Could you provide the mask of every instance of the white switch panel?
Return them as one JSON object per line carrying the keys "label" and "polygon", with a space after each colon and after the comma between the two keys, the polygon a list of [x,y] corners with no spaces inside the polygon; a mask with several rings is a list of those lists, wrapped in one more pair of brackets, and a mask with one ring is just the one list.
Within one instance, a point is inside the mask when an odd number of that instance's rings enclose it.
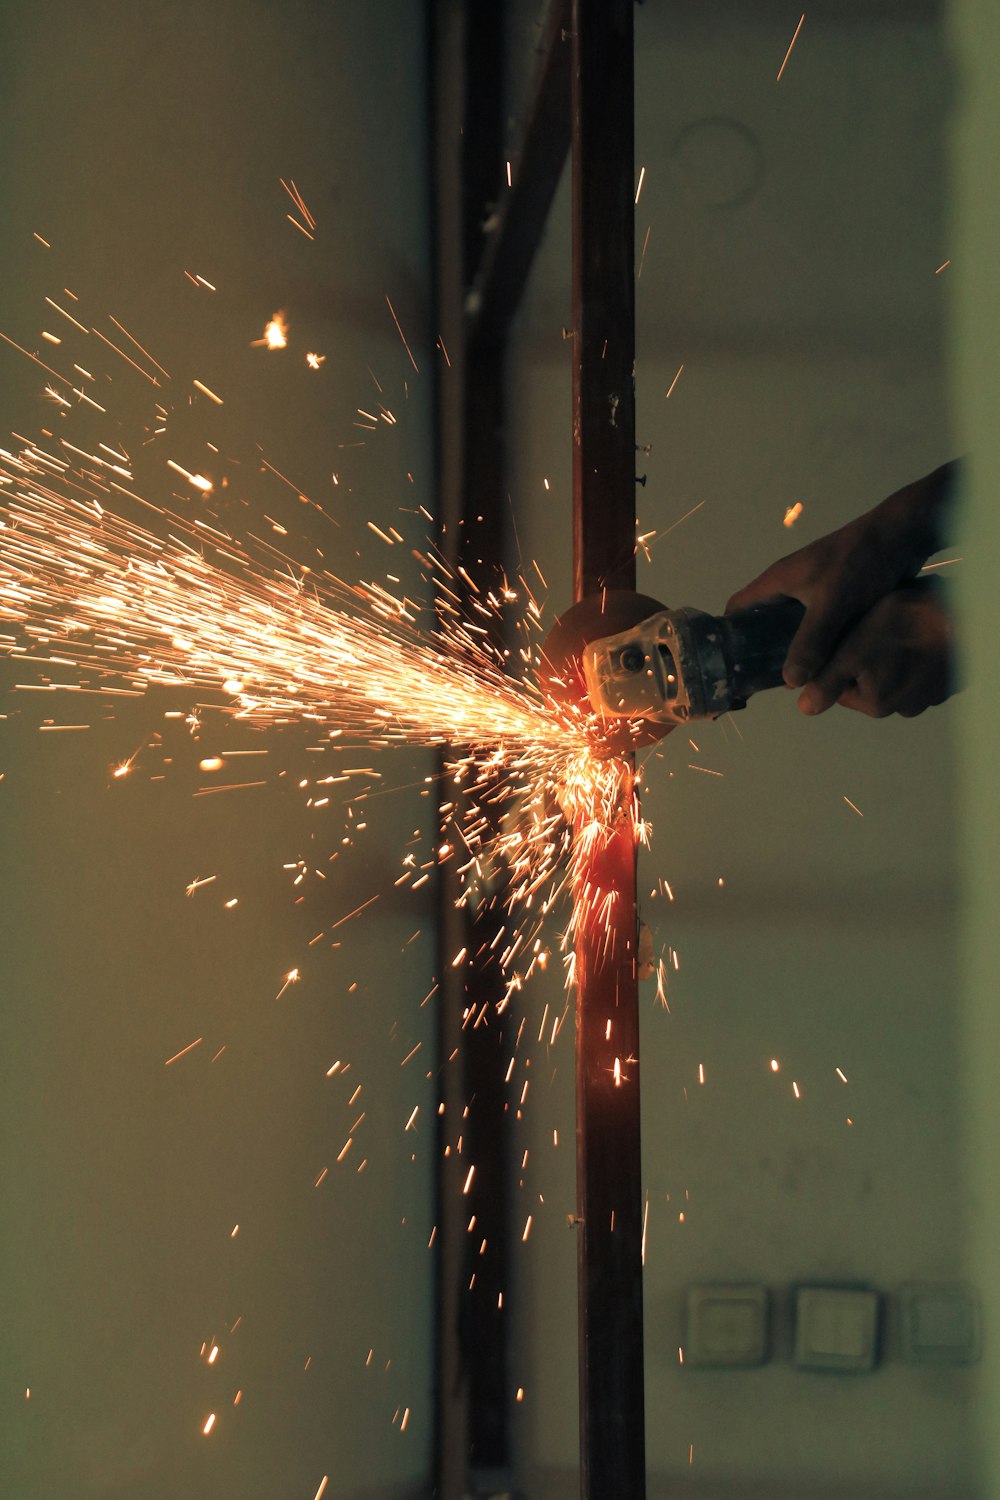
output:
{"label": "white switch panel", "polygon": [[963,1283],[910,1283],[900,1288],[900,1354],[906,1362],[969,1364],[979,1360],[981,1342],[979,1300],[974,1289]]}
{"label": "white switch panel", "polygon": [[878,1293],[865,1289],[818,1287],[798,1287],[795,1299],[795,1337],[794,1362],[800,1368],[819,1371],[864,1371],[872,1369],[876,1363],[878,1347],[880,1298]]}
{"label": "white switch panel", "polygon": [[684,1347],[684,1363],[698,1366],[724,1368],[753,1366],[763,1364],[767,1356],[769,1309],[769,1294],[763,1286],[748,1284],[719,1284],[693,1287],[688,1291],[686,1340]]}

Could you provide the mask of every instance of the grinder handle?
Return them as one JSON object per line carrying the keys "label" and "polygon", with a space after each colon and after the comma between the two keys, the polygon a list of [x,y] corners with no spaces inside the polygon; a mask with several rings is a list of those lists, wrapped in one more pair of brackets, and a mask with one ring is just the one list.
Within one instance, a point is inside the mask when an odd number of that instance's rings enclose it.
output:
{"label": "grinder handle", "polygon": [[782,598],[753,605],[720,618],[719,623],[723,630],[724,651],[731,668],[732,707],[743,706],[756,691],[783,685],[782,671],[791,642],[804,616],[805,606],[794,598]]}

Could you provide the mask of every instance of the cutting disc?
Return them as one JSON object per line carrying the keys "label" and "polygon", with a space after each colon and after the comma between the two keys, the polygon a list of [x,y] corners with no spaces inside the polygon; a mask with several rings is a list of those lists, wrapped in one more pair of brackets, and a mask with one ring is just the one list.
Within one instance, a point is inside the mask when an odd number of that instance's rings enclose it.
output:
{"label": "cutting disc", "polygon": [[[592,712],[582,662],[584,648],[594,641],[629,630],[666,607],[651,597],[628,590],[607,590],[576,603],[557,619],[542,646],[539,685],[544,695],[553,703],[577,709],[584,713]],[[624,754],[655,742],[670,732],[674,725],[661,722],[622,720],[606,718],[597,731],[597,744],[611,754]]]}

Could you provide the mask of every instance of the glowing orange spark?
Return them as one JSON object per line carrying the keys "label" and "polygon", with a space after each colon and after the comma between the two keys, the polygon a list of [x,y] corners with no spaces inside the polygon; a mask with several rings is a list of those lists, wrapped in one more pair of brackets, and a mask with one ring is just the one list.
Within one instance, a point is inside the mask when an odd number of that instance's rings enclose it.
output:
{"label": "glowing orange spark", "polygon": [[300,980],[300,972],[298,968],[292,968],[285,977],[284,982],[275,1000],[280,1000],[289,987]]}
{"label": "glowing orange spark", "polygon": [[204,1038],[200,1037],[186,1046],[173,1056],[166,1060],[165,1066],[168,1066],[175,1062],[185,1055],[202,1042]]}
{"label": "glowing orange spark", "polygon": [[121,779],[130,773],[140,750],[136,750],[132,755],[114,768],[112,774],[115,779]]}
{"label": "glowing orange spark", "polygon": [[252,341],[254,347],[266,347],[270,350],[284,349],[287,345],[288,326],[282,311],[276,311],[265,327],[262,339]]}
{"label": "glowing orange spark", "polygon": [[199,474],[194,474],[188,471],[171,459],[167,459],[167,465],[181,475],[190,484],[204,493],[210,493],[213,488],[212,482]]}
{"label": "glowing orange spark", "polygon": [[316,222],[306,205],[293,179],[288,182],[279,177],[279,182],[291,199],[295,207],[302,215],[311,229],[315,229]]}
{"label": "glowing orange spark", "polygon": [[80,331],[85,334],[89,333],[88,329],[52,299],[46,295],[45,300],[48,305],[58,312],[70,322]]}
{"label": "glowing orange spark", "polygon": [[651,235],[652,224],[647,227],[643,242],[640,260],[635,279],[640,280],[644,264],[646,253]]}
{"label": "glowing orange spark", "polygon": [[780,81],[785,68],[800,32],[806,16],[803,13],[796,28],[783,61],[777,75],[776,81]]}
{"label": "glowing orange spark", "polygon": [[106,344],[153,385],[159,388],[160,382],[102,333],[96,327],[92,327],[90,331]]}
{"label": "glowing orange spark", "polygon": [[419,374],[419,368],[410,349],[397,316],[388,295],[386,295],[387,304],[402,342],[415,371]]}
{"label": "glowing orange spark", "polygon": [[681,364],[673,379],[669,388],[666,393],[665,399],[669,399],[672,394],[683,371],[684,367],[684,363]]}
{"label": "glowing orange spark", "polygon": [[215,404],[220,405],[224,404],[222,399],[199,380],[195,379],[192,384],[204,394],[210,398]]}

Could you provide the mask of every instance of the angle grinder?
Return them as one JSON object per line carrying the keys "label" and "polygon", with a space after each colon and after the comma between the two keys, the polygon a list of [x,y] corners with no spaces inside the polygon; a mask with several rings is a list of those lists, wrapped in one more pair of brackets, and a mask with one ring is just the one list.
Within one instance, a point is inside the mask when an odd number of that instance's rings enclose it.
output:
{"label": "angle grinder", "polygon": [[599,721],[598,737],[610,754],[621,754],[658,740],[678,726],[743,708],[754,693],[783,684],[782,670],[789,646],[805,613],[803,604],[787,597],[757,604],[729,615],[714,616],[694,608],[667,609],[649,596],[623,591],[606,591],[577,603],[558,619],[542,648],[541,687],[550,699],[576,712],[593,711]]}

